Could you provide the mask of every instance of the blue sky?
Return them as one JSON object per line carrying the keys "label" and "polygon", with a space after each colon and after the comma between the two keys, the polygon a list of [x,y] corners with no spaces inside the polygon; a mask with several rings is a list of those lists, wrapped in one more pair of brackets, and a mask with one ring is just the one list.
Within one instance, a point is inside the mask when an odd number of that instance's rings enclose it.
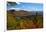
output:
{"label": "blue sky", "polygon": [[28,3],[20,2],[18,3],[16,4],[18,5],[11,6],[9,5],[7,9],[11,9],[22,10],[33,11],[43,11],[43,4],[41,3]]}

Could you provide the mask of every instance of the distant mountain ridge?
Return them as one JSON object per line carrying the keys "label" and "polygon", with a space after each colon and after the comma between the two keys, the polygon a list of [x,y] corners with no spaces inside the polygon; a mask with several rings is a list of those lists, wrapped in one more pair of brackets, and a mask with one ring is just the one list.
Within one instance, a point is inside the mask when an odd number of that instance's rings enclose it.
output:
{"label": "distant mountain ridge", "polygon": [[37,12],[37,15],[43,15],[43,11],[31,11],[19,10],[20,11],[14,10],[9,10],[11,13],[11,11],[17,16],[25,16],[32,15],[36,15]]}

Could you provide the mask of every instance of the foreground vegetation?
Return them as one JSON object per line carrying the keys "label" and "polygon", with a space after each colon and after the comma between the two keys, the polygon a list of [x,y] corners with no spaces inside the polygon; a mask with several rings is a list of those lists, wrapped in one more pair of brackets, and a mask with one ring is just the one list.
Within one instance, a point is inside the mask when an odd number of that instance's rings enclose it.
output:
{"label": "foreground vegetation", "polygon": [[[24,17],[18,17],[11,13],[7,13],[7,28],[8,30],[19,29],[30,29],[39,28],[43,28],[43,16],[39,15],[31,15],[29,18],[28,16]],[[28,17],[28,18],[27,19],[27,17]]]}

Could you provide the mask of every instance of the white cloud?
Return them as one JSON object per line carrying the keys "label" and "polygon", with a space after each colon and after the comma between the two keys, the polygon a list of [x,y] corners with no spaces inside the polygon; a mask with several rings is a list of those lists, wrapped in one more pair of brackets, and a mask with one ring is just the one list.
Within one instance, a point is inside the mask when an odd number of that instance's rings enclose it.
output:
{"label": "white cloud", "polygon": [[22,8],[10,8],[7,10],[12,10],[12,9],[16,10],[20,10]]}
{"label": "white cloud", "polygon": [[21,4],[22,3],[16,2],[17,4]]}

